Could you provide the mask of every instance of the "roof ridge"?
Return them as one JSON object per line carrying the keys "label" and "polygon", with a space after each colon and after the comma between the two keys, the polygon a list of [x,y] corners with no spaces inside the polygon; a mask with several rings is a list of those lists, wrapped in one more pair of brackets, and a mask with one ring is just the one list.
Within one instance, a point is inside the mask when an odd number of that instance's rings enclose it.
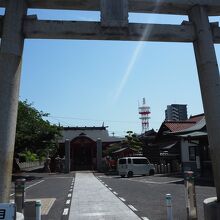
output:
{"label": "roof ridge", "polygon": [[201,116],[205,116],[205,114],[203,113],[196,115],[191,115],[189,118],[189,119]]}
{"label": "roof ridge", "polygon": [[184,123],[195,123],[195,121],[191,121],[185,120],[187,121],[165,121],[165,125],[167,123],[177,123],[175,124],[181,123],[179,124]]}
{"label": "roof ridge", "polygon": [[85,127],[87,126],[83,127],[77,127],[79,126],[73,127],[68,127],[70,126],[66,127],[63,127],[63,130],[106,130],[107,127],[100,127],[102,126],[97,127],[93,126],[94,127],[90,126],[92,127]]}

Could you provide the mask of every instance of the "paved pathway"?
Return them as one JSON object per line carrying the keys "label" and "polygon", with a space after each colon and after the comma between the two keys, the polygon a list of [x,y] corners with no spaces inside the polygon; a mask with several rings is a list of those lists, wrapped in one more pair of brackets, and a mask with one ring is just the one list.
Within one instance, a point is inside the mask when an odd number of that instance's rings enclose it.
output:
{"label": "paved pathway", "polygon": [[69,220],[75,219],[76,220],[136,220],[140,220],[140,218],[107,188],[91,173],[87,172],[77,172],[75,177],[75,181],[70,212],[69,216]]}

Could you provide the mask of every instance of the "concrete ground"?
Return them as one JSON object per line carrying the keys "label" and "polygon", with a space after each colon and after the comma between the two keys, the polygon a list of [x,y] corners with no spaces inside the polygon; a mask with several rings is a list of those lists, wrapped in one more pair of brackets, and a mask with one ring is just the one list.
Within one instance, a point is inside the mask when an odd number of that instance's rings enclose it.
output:
{"label": "concrete ground", "polygon": [[90,172],[77,172],[76,174],[72,200],[70,211],[69,219],[86,220],[128,220],[137,220],[140,218],[136,214],[117,197]]}

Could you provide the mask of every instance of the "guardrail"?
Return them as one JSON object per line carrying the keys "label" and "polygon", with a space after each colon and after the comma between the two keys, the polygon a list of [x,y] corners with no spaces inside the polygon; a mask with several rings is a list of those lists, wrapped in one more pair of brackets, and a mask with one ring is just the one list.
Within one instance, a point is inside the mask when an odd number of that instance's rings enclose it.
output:
{"label": "guardrail", "polygon": [[158,174],[165,174],[170,173],[181,172],[181,164],[176,165],[175,167],[171,167],[171,164],[169,163],[165,164],[154,164],[155,169],[155,173]]}
{"label": "guardrail", "polygon": [[19,163],[20,170],[21,169],[36,167],[44,165],[44,162],[46,161],[35,161],[31,162],[25,162]]}

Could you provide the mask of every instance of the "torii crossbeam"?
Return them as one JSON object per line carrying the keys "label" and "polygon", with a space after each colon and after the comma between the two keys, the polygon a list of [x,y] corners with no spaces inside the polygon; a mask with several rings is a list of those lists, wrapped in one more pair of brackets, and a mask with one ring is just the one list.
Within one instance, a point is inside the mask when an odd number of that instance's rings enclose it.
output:
{"label": "torii crossbeam", "polygon": [[[207,14],[210,16],[216,15],[216,16],[220,14],[220,2],[217,0],[180,0],[182,1],[174,0],[128,0],[128,11],[138,13],[153,13],[170,14],[183,15],[187,15],[191,8],[196,5],[205,6],[207,9]],[[72,10],[101,11],[101,5],[100,0],[26,0],[27,8],[50,9]],[[7,0],[0,0],[0,7],[6,7]]]}

